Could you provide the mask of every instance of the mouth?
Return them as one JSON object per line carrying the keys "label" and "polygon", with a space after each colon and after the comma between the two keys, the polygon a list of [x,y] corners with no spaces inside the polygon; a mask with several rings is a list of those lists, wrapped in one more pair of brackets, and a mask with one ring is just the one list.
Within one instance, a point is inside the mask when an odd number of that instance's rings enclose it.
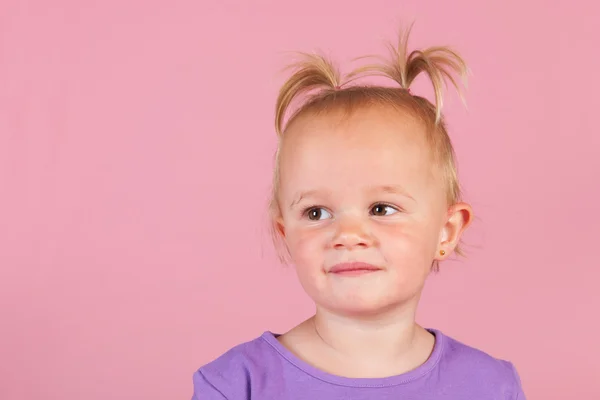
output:
{"label": "mouth", "polygon": [[339,276],[355,276],[373,273],[383,269],[371,264],[360,262],[351,262],[349,263],[343,263],[337,264],[328,270],[328,273]]}

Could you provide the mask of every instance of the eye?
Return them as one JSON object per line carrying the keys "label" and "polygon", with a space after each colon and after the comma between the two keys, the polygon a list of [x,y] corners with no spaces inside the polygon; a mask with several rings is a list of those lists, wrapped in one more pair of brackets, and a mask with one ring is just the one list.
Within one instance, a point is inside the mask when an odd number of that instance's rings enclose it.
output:
{"label": "eye", "polygon": [[309,220],[317,221],[320,220],[331,218],[331,214],[323,208],[319,207],[315,207],[308,209],[305,213]]}
{"label": "eye", "polygon": [[377,216],[385,216],[394,214],[399,211],[398,210],[398,209],[390,205],[379,203],[380,204],[375,204],[371,209],[371,214]]}

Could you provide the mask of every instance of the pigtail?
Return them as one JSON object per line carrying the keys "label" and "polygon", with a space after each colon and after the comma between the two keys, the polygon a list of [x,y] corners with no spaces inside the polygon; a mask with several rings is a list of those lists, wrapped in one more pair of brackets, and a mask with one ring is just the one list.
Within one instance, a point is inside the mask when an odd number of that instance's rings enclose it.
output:
{"label": "pigtail", "polygon": [[376,58],[380,62],[359,67],[348,75],[351,79],[355,79],[361,76],[370,75],[382,76],[392,79],[398,83],[402,89],[409,90],[411,85],[417,76],[423,72],[427,74],[433,86],[435,97],[435,106],[436,124],[440,122],[443,105],[443,92],[444,84],[448,81],[456,88],[463,103],[465,103],[464,97],[455,75],[459,75],[466,88],[467,81],[468,67],[460,55],[448,47],[432,47],[421,50],[414,50],[408,54],[408,43],[412,25],[406,30],[400,31],[397,46],[389,44],[390,58],[384,58],[376,56],[367,58]]}
{"label": "pigtail", "polygon": [[302,59],[286,68],[295,71],[280,89],[276,104],[275,121],[276,132],[281,135],[283,131],[283,121],[292,101],[301,95],[306,94],[316,89],[323,89],[336,90],[341,86],[341,82],[339,70],[325,57],[320,55],[315,54],[299,53]]}

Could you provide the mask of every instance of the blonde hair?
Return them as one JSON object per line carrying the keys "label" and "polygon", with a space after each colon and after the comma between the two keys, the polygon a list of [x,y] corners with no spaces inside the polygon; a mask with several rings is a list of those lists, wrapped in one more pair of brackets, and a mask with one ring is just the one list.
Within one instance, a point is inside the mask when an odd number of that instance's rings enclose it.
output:
{"label": "blonde hair", "polygon": [[[460,55],[448,47],[434,47],[408,52],[408,41],[412,28],[412,24],[406,31],[400,31],[397,46],[389,44],[390,58],[385,58],[376,56],[360,57],[359,59],[375,58],[376,62],[359,67],[343,77],[336,66],[323,55],[300,53],[301,59],[287,67],[294,71],[280,89],[276,104],[275,115],[275,126],[279,142],[276,154],[270,208],[272,237],[280,260],[285,264],[289,259],[289,252],[276,226],[275,216],[281,213],[278,201],[279,179],[279,156],[282,140],[289,125],[300,116],[310,113],[316,114],[341,109],[350,113],[357,108],[373,106],[386,106],[408,112],[424,124],[434,159],[440,168],[446,183],[446,199],[449,206],[461,201],[461,193],[458,178],[454,150],[446,129],[442,113],[444,83],[449,81],[457,90],[464,101],[456,76],[461,77],[465,87],[468,68]],[[411,93],[410,86],[420,73],[425,73],[431,81],[435,97],[435,105],[425,98]],[[390,87],[374,85],[349,85],[359,78],[381,76],[394,80],[400,87]],[[294,102],[300,102],[285,124],[284,120]],[[456,253],[462,255],[461,247],[457,246]],[[438,264],[434,263],[433,268],[438,270]]]}

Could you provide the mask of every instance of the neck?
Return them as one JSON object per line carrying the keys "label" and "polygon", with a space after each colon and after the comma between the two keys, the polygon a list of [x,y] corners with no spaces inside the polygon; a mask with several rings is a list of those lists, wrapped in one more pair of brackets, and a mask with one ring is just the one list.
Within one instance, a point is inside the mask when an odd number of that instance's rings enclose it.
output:
{"label": "neck", "polygon": [[362,318],[350,317],[339,314],[317,307],[317,311],[312,320],[315,332],[322,342],[334,352],[351,358],[368,359],[394,358],[403,357],[413,349],[416,341],[420,338],[424,330],[415,323],[415,311],[411,308],[397,309],[389,312],[385,315],[381,315],[376,318]]}

